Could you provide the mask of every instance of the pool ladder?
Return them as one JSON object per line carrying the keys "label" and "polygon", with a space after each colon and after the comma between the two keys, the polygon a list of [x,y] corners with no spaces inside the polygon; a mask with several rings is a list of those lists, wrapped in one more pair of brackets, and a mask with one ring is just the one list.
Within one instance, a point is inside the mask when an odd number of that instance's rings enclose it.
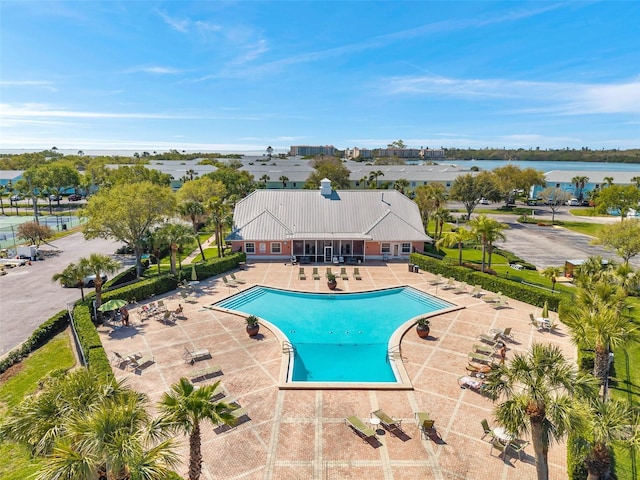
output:
{"label": "pool ladder", "polygon": [[397,345],[388,349],[387,355],[389,359],[400,359],[401,357],[400,347],[401,346]]}
{"label": "pool ladder", "polygon": [[282,345],[282,352],[288,354],[294,353],[295,351],[295,347],[288,341],[284,341]]}

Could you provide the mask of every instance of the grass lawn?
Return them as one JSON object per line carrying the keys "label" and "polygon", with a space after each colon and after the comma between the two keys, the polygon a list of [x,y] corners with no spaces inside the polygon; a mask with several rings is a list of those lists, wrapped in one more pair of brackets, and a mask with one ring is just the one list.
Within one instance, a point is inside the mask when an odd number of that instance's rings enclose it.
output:
{"label": "grass lawn", "polygon": [[[640,343],[636,342],[623,350],[618,349],[614,353],[613,377],[617,380],[612,383],[610,390],[611,397],[631,402],[636,408],[640,407],[640,368]],[[633,480],[639,478],[638,463],[640,456],[637,452],[633,458],[628,449],[615,448],[615,470],[618,480]],[[640,329],[640,299],[636,297],[629,299],[635,308],[635,317],[634,322]]]}
{"label": "grass lawn", "polygon": [[[6,410],[20,403],[25,396],[36,391],[40,380],[53,370],[69,368],[75,366],[75,359],[71,347],[68,332],[63,332],[32,354],[20,364],[16,365],[3,374],[8,379],[0,381],[0,420],[4,417]],[[37,465],[32,459],[28,448],[9,442],[3,442],[0,446],[0,478],[7,480],[21,480],[27,478],[36,471]]]}

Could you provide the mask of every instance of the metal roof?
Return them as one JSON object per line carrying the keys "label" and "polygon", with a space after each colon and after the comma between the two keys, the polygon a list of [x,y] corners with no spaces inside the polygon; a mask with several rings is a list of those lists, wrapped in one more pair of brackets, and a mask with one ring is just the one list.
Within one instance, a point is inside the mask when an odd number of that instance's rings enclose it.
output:
{"label": "metal roof", "polygon": [[228,240],[312,239],[360,239],[382,241],[431,241],[430,237],[425,234],[419,210],[414,202],[395,190],[350,190],[332,191],[330,195],[324,196],[317,190],[286,190],[256,190],[237,204],[234,213],[234,229]]}

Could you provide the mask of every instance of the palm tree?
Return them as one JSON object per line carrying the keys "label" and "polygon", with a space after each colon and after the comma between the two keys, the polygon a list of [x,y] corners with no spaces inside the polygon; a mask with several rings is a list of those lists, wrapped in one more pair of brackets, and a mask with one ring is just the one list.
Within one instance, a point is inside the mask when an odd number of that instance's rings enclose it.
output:
{"label": "palm tree", "polygon": [[84,278],[91,273],[90,272],[82,268],[80,264],[70,263],[62,272],[54,274],[52,277],[52,282],[60,282],[61,286],[74,287],[79,286],[81,293],[81,299],[85,301],[84,292]]}
{"label": "palm tree", "polygon": [[223,402],[215,402],[211,400],[213,393],[218,386],[219,382],[196,389],[187,378],[181,378],[176,384],[172,385],[170,392],[165,392],[159,404],[162,420],[171,430],[183,432],[189,436],[190,453],[189,458],[189,480],[198,480],[201,474],[202,466],[201,437],[201,422],[207,420],[216,425],[233,425],[236,420],[232,413],[233,407]]}
{"label": "palm tree", "polygon": [[446,206],[446,191],[444,186],[439,183],[433,183],[428,185],[423,185],[416,188],[414,201],[416,202],[420,210],[427,235],[429,234],[429,223],[431,215],[441,207]]}
{"label": "palm tree", "polygon": [[205,220],[207,213],[203,204],[195,201],[188,201],[178,205],[178,211],[183,218],[191,221],[194,235],[196,240],[203,260],[206,260],[205,254],[198,234],[198,225]]}
{"label": "palm tree", "polygon": [[613,185],[613,177],[609,176],[605,177],[604,176],[603,180],[606,185],[609,186]]}
{"label": "palm tree", "polygon": [[610,400],[604,401],[595,397],[587,403],[587,407],[584,430],[578,433],[577,442],[579,451],[583,452],[585,465],[588,473],[588,480],[597,480],[611,477],[612,445],[627,446],[631,444],[630,439],[625,439],[628,433],[628,426],[634,424],[633,415],[627,404],[617,400]]}
{"label": "palm tree", "polygon": [[535,454],[536,470],[538,480],[548,480],[548,450],[553,441],[560,441],[570,429],[580,425],[582,418],[575,406],[575,395],[579,397],[592,395],[597,383],[590,375],[581,375],[563,355],[559,347],[549,344],[534,343],[529,351],[524,353],[515,353],[513,359],[505,364],[493,366],[486,379],[487,393],[500,402],[493,411],[497,420],[506,430],[519,437],[530,433]]}
{"label": "palm tree", "polygon": [[495,240],[503,240],[506,238],[502,232],[504,229],[508,228],[508,226],[488,217],[484,213],[470,220],[469,224],[474,235],[474,236],[482,246],[482,263],[481,272],[485,271],[487,249],[490,255]]}
{"label": "palm tree", "polygon": [[544,269],[541,273],[541,275],[550,280],[552,284],[552,291],[554,291],[557,279],[563,273],[561,267],[549,266]]}
{"label": "palm tree", "polygon": [[265,174],[260,177],[260,181],[263,182],[264,188],[268,187],[267,186],[267,183],[270,179],[269,175]]}
{"label": "palm tree", "polygon": [[578,287],[574,296],[573,307],[562,320],[569,327],[573,342],[582,347],[594,350],[594,362],[593,375],[599,380],[601,385],[605,385],[609,368],[609,354],[611,349],[620,348],[631,342],[638,341],[640,337],[638,329],[631,321],[630,308],[627,295],[623,288],[604,279],[583,287]]}
{"label": "palm tree", "polygon": [[284,176],[280,176],[279,179],[283,184],[283,189],[286,188],[286,182],[289,180],[288,177]]}
{"label": "palm tree", "polygon": [[410,186],[410,182],[407,179],[401,178],[394,182],[394,189],[399,191],[403,194],[406,194],[407,192],[408,187]]}
{"label": "palm tree", "polygon": [[179,247],[188,242],[193,240],[195,236],[192,229],[182,224],[167,224],[159,229],[158,233],[170,247],[170,270],[172,275],[177,275],[177,266],[178,264],[181,273],[181,260],[177,259]]}
{"label": "palm tree", "polygon": [[211,199],[209,208],[215,228],[216,243],[218,251],[218,257],[223,256],[223,238],[225,226],[232,220],[232,211],[230,206],[225,201],[225,200],[219,197],[215,197]]}
{"label": "palm tree", "polygon": [[585,186],[588,182],[589,178],[585,176],[576,176],[572,178],[571,182],[575,184],[576,190],[575,194],[579,201],[582,201],[583,197],[583,192],[582,192]]}
{"label": "palm tree", "polygon": [[632,183],[636,183],[635,184],[639,189],[640,187],[640,176],[635,176],[630,179],[630,180]]}
{"label": "palm tree", "polygon": [[380,170],[376,170],[378,171],[372,171],[369,176],[368,179],[369,183],[373,182],[374,186],[374,188],[377,187],[377,183],[379,175],[380,176],[384,176],[384,173]]}
{"label": "palm tree", "polygon": [[82,368],[65,374],[45,379],[41,391],[36,395],[28,397],[10,412],[0,430],[0,436],[28,445],[36,456],[43,458],[43,465],[37,473],[36,479],[76,479],[107,478],[111,480],[118,480],[167,478],[178,461],[173,440],[165,440],[167,432],[162,430],[162,425],[152,420],[149,414],[147,397],[124,386],[122,382],[114,380],[108,381],[103,377]]}
{"label": "palm tree", "polygon": [[435,230],[434,235],[435,239],[439,239],[441,237],[443,228],[445,222],[450,221],[452,217],[448,209],[444,208],[445,207],[440,207],[434,212],[433,217],[435,221]]}
{"label": "palm tree", "polygon": [[[106,274],[114,274],[122,265],[107,255],[97,254],[93,253],[87,258],[80,258],[78,264],[78,268],[95,276],[94,280],[96,309],[102,304],[102,291],[103,281],[102,276]],[[98,315],[101,316],[101,313],[98,309]]]}
{"label": "palm tree", "polygon": [[459,265],[462,265],[462,254],[463,250],[464,242],[471,240],[475,238],[472,232],[463,227],[461,227],[452,232],[442,237],[436,242],[435,246],[439,248],[441,247],[450,248],[454,246],[457,246],[459,250]]}

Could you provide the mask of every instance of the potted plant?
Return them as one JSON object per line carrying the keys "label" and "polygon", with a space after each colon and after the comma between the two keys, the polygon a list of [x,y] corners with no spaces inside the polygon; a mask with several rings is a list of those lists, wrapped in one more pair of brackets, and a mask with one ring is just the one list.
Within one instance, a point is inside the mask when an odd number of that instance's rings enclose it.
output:
{"label": "potted plant", "polygon": [[330,272],[329,271],[326,275],[327,279],[327,284],[330,290],[334,290],[337,286],[336,275]]}
{"label": "potted plant", "polygon": [[247,334],[251,337],[253,337],[257,335],[259,331],[259,322],[258,324],[259,318],[254,315],[250,315],[245,319],[246,325],[246,330]]}
{"label": "potted plant", "polygon": [[421,317],[423,318],[419,318],[416,322],[416,331],[419,337],[422,338],[426,338],[429,336],[430,332],[430,320],[425,317]]}

